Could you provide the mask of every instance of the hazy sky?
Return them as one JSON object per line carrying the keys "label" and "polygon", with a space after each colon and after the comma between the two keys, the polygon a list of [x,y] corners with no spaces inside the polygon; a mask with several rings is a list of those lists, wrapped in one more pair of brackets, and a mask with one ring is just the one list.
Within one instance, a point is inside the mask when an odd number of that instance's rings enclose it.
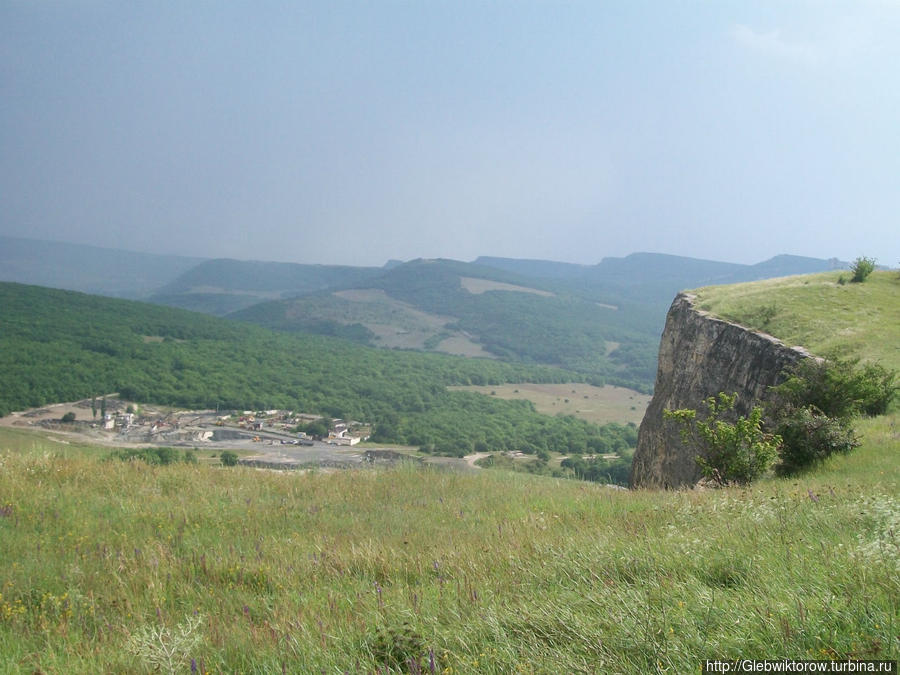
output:
{"label": "hazy sky", "polygon": [[900,258],[900,0],[818,0],[508,2],[455,0],[274,2],[161,2],[0,0],[0,234],[66,241],[161,253],[292,261],[382,265],[388,258],[510,256],[588,263],[641,250],[750,263],[781,253],[850,259],[865,254],[894,267]]}

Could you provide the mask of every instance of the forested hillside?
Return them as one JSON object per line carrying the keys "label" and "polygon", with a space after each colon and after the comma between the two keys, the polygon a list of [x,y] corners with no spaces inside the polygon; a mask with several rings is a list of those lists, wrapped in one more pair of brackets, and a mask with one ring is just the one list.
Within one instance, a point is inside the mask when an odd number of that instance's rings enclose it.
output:
{"label": "forested hillside", "polygon": [[[633,303],[610,305],[581,297],[552,284],[483,266],[444,260],[430,261],[420,260],[401,265],[356,285],[381,291],[390,297],[433,315],[453,318],[451,322],[442,327],[444,337],[459,333],[470,336],[489,353],[508,361],[551,365],[579,372],[594,382],[617,384],[645,391],[652,386],[658,337],[653,312]],[[230,316],[281,330],[336,332],[342,317],[349,316],[347,302],[329,293],[261,304]],[[356,338],[375,344],[363,318],[350,328]],[[393,312],[396,308],[386,307],[383,311]],[[436,333],[435,344],[443,337]]]}
{"label": "forested hillside", "polygon": [[372,422],[379,440],[426,446],[438,452],[463,455],[477,448],[582,452],[588,450],[624,447],[633,443],[634,428],[617,425],[598,426],[568,417],[538,415],[527,401],[505,401],[469,392],[447,392],[446,385],[534,381],[563,382],[578,376],[558,369],[421,353],[375,350],[338,339],[273,332],[259,327],[165,307],[16,284],[3,283],[0,288],[0,412],[117,391],[127,399],[188,407],[223,408],[286,408]]}
{"label": "forested hillside", "polygon": [[124,297],[147,297],[151,302],[245,321],[281,331],[346,338],[366,345],[498,358],[509,362],[545,364],[576,371],[594,383],[618,384],[649,393],[655,376],[656,352],[666,310],[674,294],[685,288],[825,270],[839,265],[838,261],[781,255],[753,266],[650,253],[637,253],[621,258],[605,258],[595,266],[548,261],[482,257],[471,263],[447,260],[392,261],[383,267],[297,264],[223,259],[207,260],[141,254],[28,240],[3,240],[0,255],[3,279]]}
{"label": "forested hillside", "polygon": [[225,259],[217,259],[203,262],[182,274],[158,290],[150,300],[155,303],[199,311],[220,316],[265,301],[302,295],[328,288],[352,285],[380,273],[381,268],[328,265],[313,265]]}
{"label": "forested hillside", "polygon": [[605,258],[595,266],[546,261],[483,257],[472,263],[447,260],[419,260],[376,267],[301,264],[221,259],[210,260],[148,255],[66,244],[5,239],[0,248],[1,278],[124,297],[148,297],[151,302],[245,321],[281,331],[339,337],[371,346],[493,357],[507,362],[542,364],[572,370],[596,384],[617,384],[649,393],[655,377],[657,347],[667,307],[679,289],[832,269],[839,261],[781,255],[753,266],[650,253],[637,253],[621,258]]}
{"label": "forested hillside", "polygon": [[[640,253],[621,258],[608,258],[593,266],[544,261],[481,257],[474,263],[445,260],[418,260],[390,267],[379,274],[340,288],[376,289],[388,297],[436,317],[450,318],[431,326],[431,336],[423,341],[410,341],[409,347],[439,349],[442,340],[463,336],[488,353],[511,362],[540,363],[575,370],[596,382],[623,385],[648,393],[655,377],[657,344],[668,305],[679,289],[713,283],[724,283],[830,269],[837,261],[781,255],[753,266],[658,254]],[[280,330],[343,336],[377,346],[384,328],[393,322],[399,330],[417,330],[407,324],[404,308],[384,303],[380,298],[350,302],[330,289],[313,295],[258,304],[229,316]]]}

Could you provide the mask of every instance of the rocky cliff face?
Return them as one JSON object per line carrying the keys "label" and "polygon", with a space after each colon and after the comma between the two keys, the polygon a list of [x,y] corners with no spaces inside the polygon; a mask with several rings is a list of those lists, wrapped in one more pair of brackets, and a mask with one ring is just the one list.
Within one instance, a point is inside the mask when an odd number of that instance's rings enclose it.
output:
{"label": "rocky cliff face", "polygon": [[681,293],[674,300],[668,314],[660,346],[658,370],[654,395],[641,423],[631,476],[631,486],[641,488],[676,488],[693,486],[700,478],[694,451],[682,443],[678,426],[663,419],[663,410],[687,408],[705,410],[703,400],[720,392],[737,393],[736,415],[746,415],[766,394],[769,387],[782,382],[784,369],[811,355],[802,348],[789,348],[776,338],[712,316],[695,308],[693,294]]}

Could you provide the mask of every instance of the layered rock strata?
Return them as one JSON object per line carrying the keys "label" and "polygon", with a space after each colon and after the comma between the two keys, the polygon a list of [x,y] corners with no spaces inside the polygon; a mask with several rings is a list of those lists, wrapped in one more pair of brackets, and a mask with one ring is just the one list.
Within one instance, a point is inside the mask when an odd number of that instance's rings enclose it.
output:
{"label": "layered rock strata", "polygon": [[677,488],[694,486],[701,477],[695,458],[696,452],[682,442],[678,426],[663,418],[663,410],[688,408],[705,411],[704,399],[722,392],[738,395],[734,415],[747,415],[755,404],[765,398],[770,387],[781,382],[786,369],[811,355],[801,347],[789,347],[774,337],[713,316],[696,308],[693,294],[679,293],[670,307],[661,340],[657,375],[654,394],[640,427],[631,478],[632,488]]}

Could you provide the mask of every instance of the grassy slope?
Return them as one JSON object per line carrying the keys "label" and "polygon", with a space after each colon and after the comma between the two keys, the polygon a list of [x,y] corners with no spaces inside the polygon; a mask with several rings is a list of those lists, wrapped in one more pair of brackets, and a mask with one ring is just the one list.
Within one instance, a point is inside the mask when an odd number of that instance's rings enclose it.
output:
{"label": "grassy slope", "polygon": [[[140,464],[98,463],[95,451],[38,441],[24,433],[0,429],[0,533],[6,564],[0,570],[0,671],[19,672],[138,672],[150,662],[128,646],[130,637],[154,626],[173,630],[198,613],[197,642],[177,663],[187,673],[193,657],[201,670],[249,672],[371,672],[398,659],[420,656],[423,673],[433,653],[436,672],[694,672],[706,657],[898,658],[900,614],[900,505],[896,459],[900,443],[897,414],[863,422],[864,445],[852,455],[833,459],[817,473],[790,480],[767,479],[747,489],[634,494],[582,483],[487,471],[467,475],[410,469],[297,475],[203,466],[148,467]],[[857,352],[889,362],[883,346],[865,345]],[[877,292],[883,279],[876,277],[871,286],[850,288],[855,294]],[[862,325],[854,337],[879,329]],[[771,289],[764,302],[783,297]]]}
{"label": "grassy slope", "polygon": [[888,367],[900,370],[900,280],[896,271],[877,271],[864,283],[837,284],[841,276],[849,278],[848,272],[832,272],[813,275],[788,277],[745,284],[702,288],[697,291],[699,306],[718,315],[775,335],[791,345],[801,345],[818,354],[826,355],[835,352],[881,362]]}
{"label": "grassy slope", "polygon": [[116,462],[104,464],[76,449],[43,449],[3,430],[0,460],[0,531],[7,563],[0,572],[0,669],[7,672],[140,672],[149,662],[128,648],[129,638],[150,627],[173,628],[199,613],[198,643],[177,662],[184,673],[191,657],[208,671],[255,672],[370,672],[390,662],[391,644],[405,657],[421,655],[425,673],[431,649],[439,672],[695,672],[699,659],[713,655],[822,658],[837,656],[897,658],[899,552],[889,529],[898,527],[896,432],[872,422],[869,443],[855,455],[836,461],[820,474],[794,482],[764,481],[752,489],[670,493],[625,493],[587,484],[487,471],[472,475],[407,469],[298,475],[200,466],[151,467]]}

